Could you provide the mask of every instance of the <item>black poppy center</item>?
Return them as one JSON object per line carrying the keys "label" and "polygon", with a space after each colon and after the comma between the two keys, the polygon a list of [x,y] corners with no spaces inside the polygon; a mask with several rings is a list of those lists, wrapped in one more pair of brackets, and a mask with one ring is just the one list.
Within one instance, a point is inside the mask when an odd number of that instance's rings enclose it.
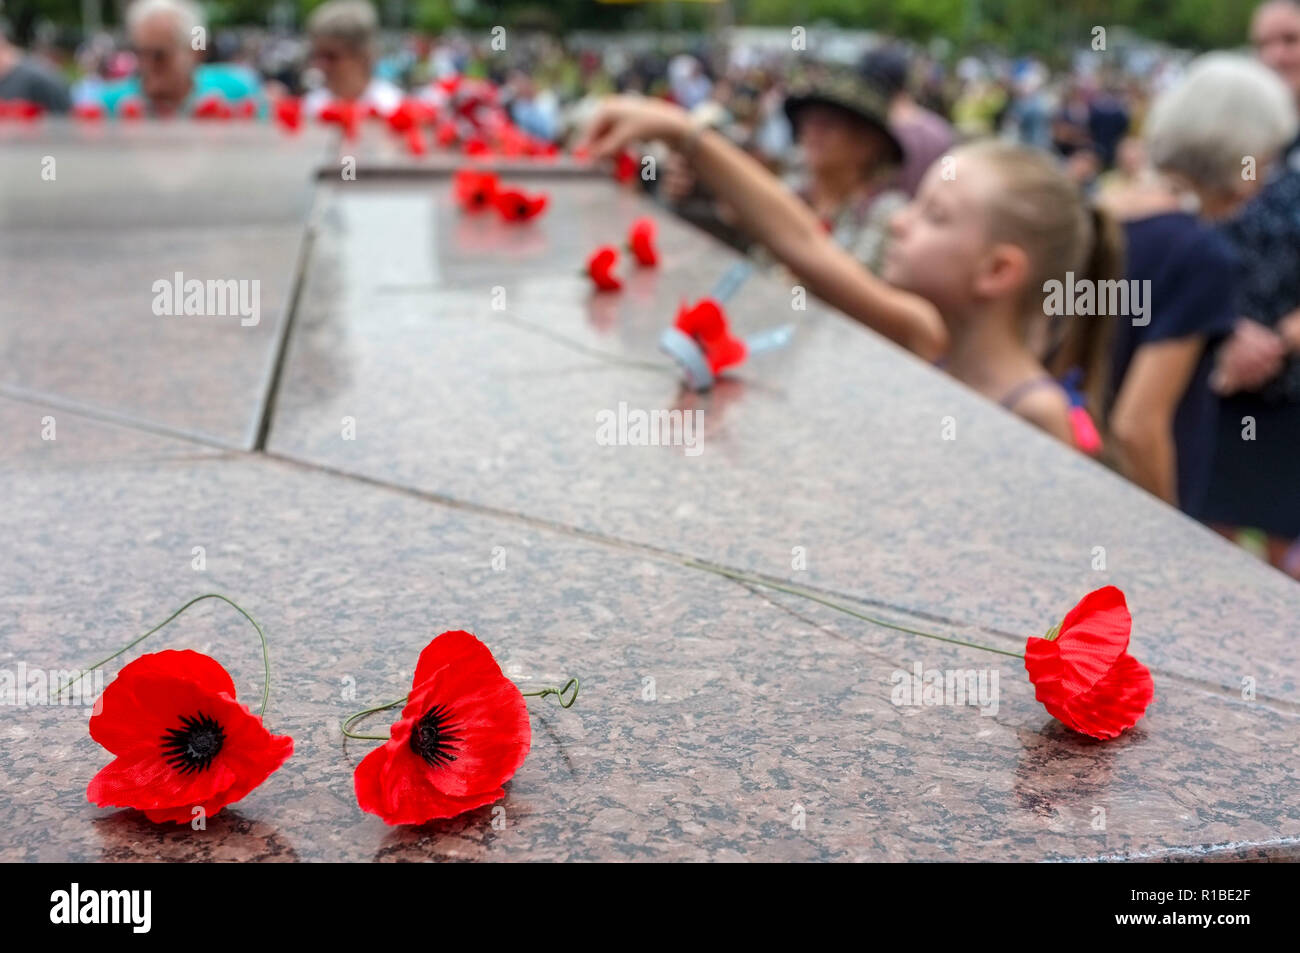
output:
{"label": "black poppy center", "polygon": [[222,726],[209,716],[201,712],[194,716],[181,718],[181,727],[169,730],[162,738],[164,760],[182,774],[201,772],[207,769],[222,749],[225,741],[225,734]]}
{"label": "black poppy center", "polygon": [[461,738],[455,733],[457,726],[451,722],[449,710],[444,705],[435,705],[419,719],[411,733],[410,746],[425,762],[434,767],[441,767],[457,759],[453,752]]}

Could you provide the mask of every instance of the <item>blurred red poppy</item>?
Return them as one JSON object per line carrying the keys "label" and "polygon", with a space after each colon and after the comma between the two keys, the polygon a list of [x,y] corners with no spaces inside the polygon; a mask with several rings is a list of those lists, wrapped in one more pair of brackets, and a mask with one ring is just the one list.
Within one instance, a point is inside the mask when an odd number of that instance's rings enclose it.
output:
{"label": "blurred red poppy", "polygon": [[1154,697],[1153,679],[1148,669],[1127,652],[1133,622],[1122,591],[1110,585],[1086,595],[1044,638],[1030,637],[1026,644],[1025,665],[1038,699],[1053,716],[1074,730],[1100,739],[1112,739],[1141,719]]}
{"label": "blurred red poppy", "polygon": [[212,94],[200,98],[193,108],[193,117],[202,120],[227,120],[233,117],[232,109],[223,98],[216,94]]}
{"label": "blurred red poppy", "polygon": [[439,146],[447,147],[453,145],[457,140],[459,136],[455,123],[450,120],[445,120],[437,124],[435,135],[435,139]]}
{"label": "blurred red poppy", "polygon": [[616,180],[622,183],[630,182],[636,177],[638,164],[636,157],[631,152],[622,152],[615,159],[614,173]]}
{"label": "blurred red poppy", "polygon": [[494,204],[495,197],[499,186],[498,176],[489,172],[466,168],[457,171],[453,178],[453,192],[458,203],[465,212],[478,212]]}
{"label": "blurred red poppy", "polygon": [[237,701],[234,683],[224,668],[211,657],[187,650],[145,654],[125,666],[100,697],[88,726],[93,739],[117,757],[90,780],[86,796],[95,805],[138,808],[153,822],[190,823],[200,807],[208,818],[250,793],[293,754],[293,739],[268,733],[261,718]]}
{"label": "blurred red poppy", "polygon": [[391,824],[419,824],[434,819],[451,817],[503,798],[503,784],[514,775],[530,751],[531,731],[525,699],[515,684],[505,677],[486,645],[466,631],[446,631],[434,639],[420,654],[408,699],[385,744],[369,753],[355,769],[354,785],[359,807]]}
{"label": "blurred red poppy", "polygon": [[518,189],[498,189],[494,198],[495,205],[498,211],[505,220],[511,222],[522,222],[535,218],[544,211],[548,203],[548,196],[544,193],[528,194]]}
{"label": "blurred red poppy", "polygon": [[642,217],[633,222],[629,235],[628,246],[638,263],[644,266],[652,267],[658,264],[658,253],[654,243],[656,234],[656,223],[652,218]]}
{"label": "blurred red poppy", "polygon": [[78,103],[73,107],[72,114],[74,118],[84,121],[101,121],[105,116],[105,109],[100,103],[87,101]]}
{"label": "blurred red poppy", "polygon": [[287,131],[296,132],[301,128],[302,120],[302,107],[301,100],[295,97],[283,97],[275,101],[274,112],[275,118],[278,124]]}
{"label": "blurred red poppy", "polygon": [[408,153],[412,155],[419,156],[425,155],[428,151],[427,144],[421,129],[417,126],[412,126],[406,130],[404,136]]}
{"label": "blurred red poppy", "polygon": [[712,298],[703,298],[693,307],[689,308],[683,303],[680,307],[675,323],[677,328],[693,338],[700,347],[714,375],[726,368],[740,363],[746,358],[747,350],[744,341],[733,336],[729,329],[725,313],[720,305]]}
{"label": "blurred red poppy", "polygon": [[339,125],[343,132],[344,137],[350,140],[357,138],[361,117],[361,111],[354,103],[343,101],[334,101],[324,106],[319,113],[319,118],[321,122]]}
{"label": "blurred red poppy", "polygon": [[587,272],[597,289],[603,291],[615,291],[621,289],[622,285],[621,281],[614,275],[612,270],[618,259],[618,250],[612,246],[606,245],[597,249],[587,261]]}
{"label": "blurred red poppy", "polygon": [[394,131],[404,133],[431,120],[431,110],[418,100],[406,98],[385,118]]}

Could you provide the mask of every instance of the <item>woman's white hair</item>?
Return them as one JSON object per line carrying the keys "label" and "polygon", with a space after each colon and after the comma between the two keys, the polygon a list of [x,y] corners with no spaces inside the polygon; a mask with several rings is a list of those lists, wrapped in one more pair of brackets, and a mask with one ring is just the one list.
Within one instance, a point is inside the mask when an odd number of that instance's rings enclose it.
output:
{"label": "woman's white hair", "polygon": [[169,15],[176,24],[177,43],[188,46],[196,28],[205,26],[205,18],[201,8],[189,0],[134,0],[126,11],[125,17],[128,33],[133,33],[138,25],[159,14]]}
{"label": "woman's white hair", "polygon": [[1292,94],[1278,76],[1255,60],[1237,54],[1211,53],[1195,59],[1181,80],[1157,98],[1145,123],[1144,134],[1152,164],[1159,170],[1180,174],[1200,186],[1235,192],[1241,184],[1247,156],[1253,158],[1259,174],[1296,135],[1298,119]]}

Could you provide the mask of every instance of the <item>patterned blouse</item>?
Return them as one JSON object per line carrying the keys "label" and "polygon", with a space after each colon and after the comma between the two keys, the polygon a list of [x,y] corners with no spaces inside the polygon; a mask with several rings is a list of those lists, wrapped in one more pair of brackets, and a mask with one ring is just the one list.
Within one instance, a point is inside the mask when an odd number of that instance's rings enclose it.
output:
{"label": "patterned blouse", "polygon": [[[860,263],[875,274],[879,274],[888,248],[890,221],[894,214],[909,203],[907,195],[894,185],[886,183],[883,187],[867,190],[842,205],[835,215],[828,220],[823,219],[823,225],[836,244],[847,251]],[[788,179],[787,184],[811,207],[810,191],[805,181],[798,179]],[[751,251],[751,255],[761,267],[769,267],[775,260],[765,249],[759,247]]]}
{"label": "patterned blouse", "polygon": [[[1223,226],[1223,233],[1239,251],[1246,266],[1242,278],[1238,311],[1243,316],[1270,326],[1300,307],[1300,138],[1288,150],[1287,167],[1235,218]],[[1282,373],[1262,389],[1259,395],[1269,402],[1300,402],[1300,360],[1293,356]]]}

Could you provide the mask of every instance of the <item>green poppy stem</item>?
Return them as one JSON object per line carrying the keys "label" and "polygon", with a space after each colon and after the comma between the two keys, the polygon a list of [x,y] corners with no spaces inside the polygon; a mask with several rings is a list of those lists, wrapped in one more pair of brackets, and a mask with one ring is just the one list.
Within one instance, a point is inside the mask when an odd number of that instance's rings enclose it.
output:
{"label": "green poppy stem", "polygon": [[695,559],[682,560],[684,566],[705,571],[740,582],[776,590],[801,597],[878,626],[947,643],[1022,659],[1022,653],[959,639],[939,635],[905,626],[863,613],[828,599],[813,591],[797,586],[770,581],[761,577],[729,569]]}
{"label": "green poppy stem", "polygon": [[56,690],[53,697],[58,698],[61,694],[88,674],[122,655],[167,625],[196,603],[208,599],[219,599],[234,608],[252,624],[260,637],[264,661],[264,687],[261,706],[258,712],[259,717],[264,716],[268,704],[271,676],[271,669],[269,657],[269,648],[265,634],[260,625],[241,607],[225,596],[217,593],[208,593],[194,598],[180,607],[163,621],[110,655],[86,668],[76,677]]}
{"label": "green poppy stem", "polygon": [[[391,709],[405,703],[409,698],[409,694],[396,700],[356,712],[346,717],[341,723],[341,731],[345,737],[360,740],[388,741],[390,736],[364,735],[355,733],[350,730],[355,723],[373,714]],[[576,702],[579,689],[579,679],[573,676],[559,689],[550,686],[534,691],[520,693],[525,697],[544,697],[555,695],[561,707],[565,709],[571,708]],[[565,696],[572,689],[566,704]]]}

